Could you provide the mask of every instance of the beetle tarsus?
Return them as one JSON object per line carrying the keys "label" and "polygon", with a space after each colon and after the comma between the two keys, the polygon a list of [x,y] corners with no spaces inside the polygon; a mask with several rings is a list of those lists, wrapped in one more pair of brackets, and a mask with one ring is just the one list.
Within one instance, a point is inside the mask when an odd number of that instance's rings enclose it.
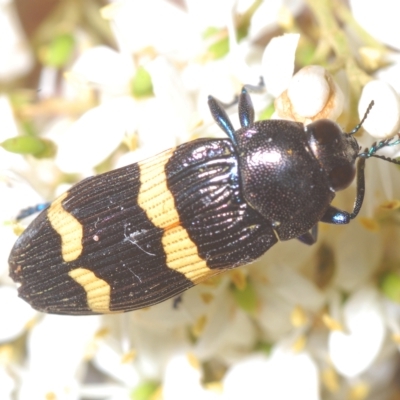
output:
{"label": "beetle tarsus", "polygon": [[308,245],[312,245],[315,243],[316,243],[318,235],[318,224],[315,224],[309,231],[296,238],[303,243]]}
{"label": "beetle tarsus", "polygon": [[322,222],[339,225],[346,224],[348,224],[352,218],[351,219],[351,214],[345,211],[343,211],[332,206],[329,206],[324,215],[321,219],[320,221]]}

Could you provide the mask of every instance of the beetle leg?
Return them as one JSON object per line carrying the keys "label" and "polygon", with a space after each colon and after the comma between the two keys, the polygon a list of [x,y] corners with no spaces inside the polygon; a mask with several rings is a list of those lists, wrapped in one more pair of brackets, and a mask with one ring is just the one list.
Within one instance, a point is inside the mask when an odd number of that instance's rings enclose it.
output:
{"label": "beetle leg", "polygon": [[322,222],[334,224],[347,224],[350,222],[351,218],[351,214],[345,211],[340,210],[332,206],[329,206],[323,217],[322,217],[320,221]]}
{"label": "beetle leg", "polygon": [[315,224],[309,231],[297,237],[298,240],[305,244],[310,245],[314,244],[317,240],[318,232],[318,224]]}
{"label": "beetle leg", "polygon": [[44,203],[41,203],[34,206],[29,207],[22,210],[20,210],[20,211],[16,217],[15,216],[16,221],[19,221],[43,210],[50,206],[50,203],[48,202]]}
{"label": "beetle leg", "polygon": [[178,309],[179,307],[179,305],[182,301],[182,294],[180,294],[176,296],[173,299],[173,309]]}
{"label": "beetle leg", "polygon": [[356,197],[353,208],[353,211],[350,213],[338,209],[330,205],[321,220],[323,222],[335,224],[347,224],[353,219],[357,216],[361,208],[363,202],[365,191],[365,183],[364,174],[366,157],[360,157],[357,164],[357,184]]}
{"label": "beetle leg", "polygon": [[353,211],[350,215],[350,219],[354,219],[358,214],[361,208],[363,202],[365,191],[365,182],[364,173],[365,167],[366,157],[360,157],[357,164],[357,186],[356,197],[355,202],[353,207]]}

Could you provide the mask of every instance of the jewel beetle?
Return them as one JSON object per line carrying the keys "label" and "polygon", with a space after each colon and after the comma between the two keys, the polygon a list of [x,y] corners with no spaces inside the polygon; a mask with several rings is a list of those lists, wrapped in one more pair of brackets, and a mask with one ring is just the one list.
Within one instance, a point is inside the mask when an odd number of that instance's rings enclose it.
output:
{"label": "jewel beetle", "polygon": [[[199,139],[183,144],[144,161],[83,180],[58,198],[34,220],[17,240],[9,257],[10,275],[19,285],[19,295],[38,310],[49,313],[79,315],[130,311],[152,305],[172,297],[216,274],[251,262],[263,254],[279,240],[299,239],[309,245],[316,241],[316,223],[346,224],[356,217],[362,205],[365,190],[364,177],[366,158],[378,157],[394,163],[399,161],[374,154],[381,148],[399,144],[400,139],[385,139],[362,152],[354,136],[366,117],[349,133],[344,133],[334,121],[318,120],[306,126],[300,123],[283,120],[254,121],[254,109],[248,91],[244,88],[239,97],[239,116],[241,129],[235,130],[225,110],[217,100],[210,96],[209,105],[212,116],[229,138],[223,139]],[[331,206],[335,192],[347,188],[357,175],[357,191],[353,211],[349,213]]]}

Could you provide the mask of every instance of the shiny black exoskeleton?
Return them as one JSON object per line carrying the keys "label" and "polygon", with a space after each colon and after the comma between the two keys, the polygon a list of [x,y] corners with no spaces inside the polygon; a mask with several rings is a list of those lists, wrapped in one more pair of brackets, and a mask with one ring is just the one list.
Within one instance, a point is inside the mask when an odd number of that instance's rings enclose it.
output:
{"label": "shiny black exoskeleton", "polygon": [[[209,105],[214,119],[230,138],[237,153],[242,194],[248,204],[269,221],[280,240],[298,239],[308,244],[314,243],[316,239],[316,228],[319,221],[335,224],[346,224],[357,215],[362,205],[364,194],[364,176],[365,160],[383,146],[398,144],[398,141],[382,143],[366,152],[359,154],[359,146],[353,135],[360,127],[363,121],[350,133],[344,133],[336,123],[330,120],[322,119],[305,126],[301,123],[282,120],[254,121],[254,111],[250,97],[244,88],[239,98],[239,117],[242,129],[235,131],[225,111],[213,97],[209,96]],[[359,156],[356,202],[352,213],[340,210],[330,205],[337,191],[347,188],[356,176],[356,160]]]}
{"label": "shiny black exoskeleton", "polygon": [[[239,99],[240,130],[235,131],[225,111],[218,101],[209,97],[211,114],[230,139],[198,139],[168,150],[149,159],[86,179],[73,186],[44,209],[16,241],[9,258],[10,275],[19,285],[19,295],[38,310],[50,313],[78,315],[123,312],[150,306],[175,296],[205,280],[222,272],[254,261],[280,240],[296,238],[308,244],[315,243],[318,221],[345,225],[358,214],[363,201],[365,160],[370,157],[384,158],[375,154],[380,148],[400,144],[400,139],[386,139],[359,153],[359,147],[353,135],[360,127],[363,121],[350,133],[343,133],[337,124],[328,120],[319,120],[305,127],[300,123],[278,120],[254,122],[254,110],[248,93],[244,88]],[[357,172],[357,195],[352,213],[339,210],[331,206],[336,191],[346,188],[353,180]],[[385,159],[398,164],[397,160]]]}

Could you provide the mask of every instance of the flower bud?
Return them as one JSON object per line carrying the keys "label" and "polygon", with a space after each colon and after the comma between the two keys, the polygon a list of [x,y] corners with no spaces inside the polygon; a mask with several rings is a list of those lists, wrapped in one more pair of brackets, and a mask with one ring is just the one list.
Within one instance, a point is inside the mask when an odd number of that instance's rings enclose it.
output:
{"label": "flower bud", "polygon": [[290,82],[288,89],[281,94],[275,101],[276,117],[302,122],[307,124],[315,120],[325,118],[336,120],[343,110],[344,96],[338,85],[335,82],[333,78],[323,67],[317,66],[307,66],[302,69],[293,76]]}
{"label": "flower bud", "polygon": [[385,138],[393,135],[399,130],[400,120],[400,101],[399,96],[389,84],[380,80],[374,80],[367,83],[364,87],[359,101],[358,110],[360,118],[362,118],[368,106],[373,99],[374,105],[363,124],[363,128],[373,137],[379,139]]}

